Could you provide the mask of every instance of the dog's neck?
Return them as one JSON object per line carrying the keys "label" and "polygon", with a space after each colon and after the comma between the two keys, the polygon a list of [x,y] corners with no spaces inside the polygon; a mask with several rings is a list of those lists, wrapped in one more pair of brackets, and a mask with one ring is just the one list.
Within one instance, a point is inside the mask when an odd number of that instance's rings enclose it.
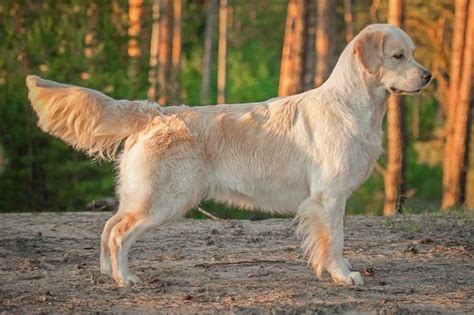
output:
{"label": "dog's neck", "polygon": [[363,66],[356,60],[356,56],[352,53],[353,49],[353,42],[346,47],[341,55],[333,71],[327,81],[321,86],[313,91],[319,94],[331,94],[349,111],[357,114],[362,122],[370,124],[371,128],[381,129],[383,120],[386,110],[386,103],[389,93],[376,75],[372,75],[363,70]]}

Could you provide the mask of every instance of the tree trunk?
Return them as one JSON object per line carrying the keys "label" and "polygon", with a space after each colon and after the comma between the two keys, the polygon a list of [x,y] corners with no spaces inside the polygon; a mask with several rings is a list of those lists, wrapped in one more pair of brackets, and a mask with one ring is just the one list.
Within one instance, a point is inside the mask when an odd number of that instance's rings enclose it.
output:
{"label": "tree trunk", "polygon": [[289,0],[288,4],[287,15],[285,26],[285,31],[280,72],[279,91],[279,96],[284,96],[294,94],[301,91],[303,57],[302,59],[303,51],[304,12],[304,0]]}
{"label": "tree trunk", "polygon": [[317,0],[317,15],[318,17],[316,29],[316,71],[315,86],[318,87],[328,78],[333,68],[335,59],[335,17],[336,12],[335,7],[335,0]]}
{"label": "tree trunk", "polygon": [[304,36],[303,40],[304,42],[303,61],[304,59],[303,78],[303,90],[308,90],[314,88],[316,68],[316,53],[315,49],[316,31],[316,0],[305,0],[305,9],[306,13],[305,17]]}
{"label": "tree trunk", "polygon": [[137,67],[138,57],[142,54],[138,43],[138,39],[141,29],[140,18],[141,20],[143,0],[129,0],[128,22],[129,24],[128,32],[129,38],[127,50],[128,56],[131,58],[128,71],[129,76],[133,81],[136,77],[138,72]]}
{"label": "tree trunk", "polygon": [[[405,110],[405,102],[403,97],[393,95],[389,97],[387,105],[387,132],[388,136],[387,153],[387,168],[384,177],[385,198],[384,209],[384,215],[393,215],[397,213],[401,213],[405,197],[406,160],[406,133]],[[388,22],[401,27],[403,23],[403,0],[389,0],[388,7]]]}
{"label": "tree trunk", "polygon": [[370,18],[372,23],[378,23],[379,21],[377,13],[380,6],[381,0],[372,0],[372,3],[370,7],[369,12]]}
{"label": "tree trunk", "polygon": [[461,77],[461,72],[464,67],[463,63],[463,59],[466,30],[467,20],[468,0],[458,0],[455,4],[455,13],[452,46],[450,72],[449,94],[448,105],[448,111],[445,135],[446,140],[445,145],[443,183],[443,193],[442,208],[446,210],[451,207],[462,202],[461,193],[464,190],[458,185],[462,185],[462,182],[458,182],[453,178],[456,177],[453,165],[455,157],[453,149],[455,138],[457,114],[459,105],[459,96]]}
{"label": "tree trunk", "polygon": [[218,58],[218,76],[217,85],[218,89],[217,94],[217,104],[224,104],[226,101],[226,76],[227,42],[227,19],[228,5],[227,0],[220,0],[219,15],[219,35]]}
{"label": "tree trunk", "polygon": [[344,0],[344,14],[345,28],[345,32],[346,42],[349,43],[353,38],[353,25],[352,4],[352,0]]}
{"label": "tree trunk", "polygon": [[[472,91],[473,59],[474,47],[473,43],[474,31],[474,1],[471,0],[469,6],[466,1],[457,0],[456,3],[456,15],[459,14],[461,21],[464,17],[464,26],[459,20],[455,20],[454,35],[458,31],[463,33],[462,39],[456,36],[453,36],[452,58],[462,56],[461,60],[456,60],[452,59],[452,75],[458,75],[458,77],[451,77],[450,94],[450,107],[448,123],[448,132],[446,136],[443,184],[443,193],[442,208],[446,210],[454,206],[463,204],[465,197],[466,178],[468,162],[470,126],[472,111],[470,100]],[[461,48],[461,52],[457,51]],[[459,12],[461,9],[463,13]]]}
{"label": "tree trunk", "polygon": [[[469,152],[468,156],[469,158],[468,165],[467,169],[468,169],[466,177],[466,188],[465,207],[468,209],[474,209],[474,167],[471,166],[474,165],[474,147],[471,145],[469,145]],[[474,138],[474,130],[473,125],[474,107],[473,100],[471,97],[471,117],[469,142]]]}
{"label": "tree trunk", "polygon": [[204,45],[204,50],[202,71],[201,94],[201,104],[210,104],[210,83],[212,62],[212,50],[214,33],[216,21],[216,13],[218,6],[219,0],[210,0],[210,1],[206,23]]}
{"label": "tree trunk", "polygon": [[160,5],[161,13],[160,11],[159,25],[158,56],[158,87],[159,85],[158,102],[160,105],[164,105],[168,103],[170,98],[171,90],[172,85],[170,81],[171,73],[172,41],[172,4],[171,0],[161,0]]}
{"label": "tree trunk", "polygon": [[148,81],[149,79],[148,99],[152,101],[157,101],[158,89],[157,85],[158,81],[158,53],[159,31],[160,3],[160,0],[154,0],[152,7],[153,17],[153,21],[152,28],[150,49],[149,74]]}
{"label": "tree trunk", "polygon": [[173,0],[173,25],[172,48],[172,70],[171,68],[172,76],[172,86],[171,101],[178,104],[181,100],[181,91],[180,76],[181,60],[182,32],[182,0]]}

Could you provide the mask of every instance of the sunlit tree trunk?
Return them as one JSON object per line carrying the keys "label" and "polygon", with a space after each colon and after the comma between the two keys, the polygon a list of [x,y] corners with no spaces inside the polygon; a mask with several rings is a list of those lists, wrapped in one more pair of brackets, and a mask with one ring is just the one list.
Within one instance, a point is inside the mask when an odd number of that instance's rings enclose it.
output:
{"label": "sunlit tree trunk", "polygon": [[467,18],[468,0],[456,0],[455,5],[455,11],[453,31],[451,53],[449,81],[449,91],[447,111],[447,120],[445,130],[445,149],[443,171],[444,169],[443,182],[443,190],[447,191],[448,186],[450,186],[449,180],[450,180],[451,151],[453,130],[454,114],[456,111],[459,87],[461,78],[462,60],[464,49],[465,31]]}
{"label": "sunlit tree trunk", "polygon": [[369,11],[370,19],[372,23],[378,23],[379,21],[377,13],[381,3],[381,0],[372,0],[372,2]]}
{"label": "sunlit tree trunk", "polygon": [[160,0],[160,7],[159,30],[158,51],[158,87],[159,85],[158,102],[160,105],[164,105],[168,103],[170,98],[171,92],[172,82],[170,82],[171,74],[172,41],[173,30],[172,27],[172,0]]}
{"label": "sunlit tree trunk", "polygon": [[[392,215],[401,212],[405,197],[406,163],[406,148],[407,144],[406,137],[405,108],[405,102],[403,97],[393,95],[389,97],[387,104],[387,134],[388,138],[387,149],[387,164],[386,171],[384,175],[385,201],[383,210],[385,215]],[[389,0],[388,7],[388,22],[401,27],[403,23],[403,0]]]}
{"label": "sunlit tree trunk", "polygon": [[181,59],[181,32],[182,0],[154,0],[152,7],[153,19],[150,49],[150,61],[148,98],[153,101],[157,101],[160,105],[164,105],[170,102],[179,102],[180,90],[180,85],[179,78]]}
{"label": "sunlit tree trunk", "polygon": [[291,95],[301,91],[302,70],[303,60],[303,51],[304,47],[303,43],[304,19],[304,0],[289,0],[288,4],[283,47],[282,52],[282,57],[280,71],[279,90],[278,92],[279,96]]}
{"label": "sunlit tree trunk", "polygon": [[472,106],[471,102],[473,66],[474,8],[474,1],[462,0],[457,0],[455,4],[455,21],[453,35],[450,77],[450,86],[449,105],[444,160],[443,191],[442,208],[446,210],[456,205],[460,205],[464,202],[468,155],[470,127],[470,123],[472,112]]}
{"label": "sunlit tree trunk", "polygon": [[218,89],[217,94],[217,103],[222,104],[226,102],[226,72],[227,50],[227,23],[228,5],[227,0],[220,0],[219,15],[219,35],[218,58],[218,76],[217,85]]}
{"label": "sunlit tree trunk", "polygon": [[182,31],[182,0],[173,0],[173,25],[172,48],[172,92],[171,98],[172,102],[177,103],[181,101],[180,97],[181,93],[180,74],[181,62]]}
{"label": "sunlit tree trunk", "polygon": [[151,37],[150,50],[149,72],[148,81],[149,79],[148,99],[152,101],[157,101],[158,89],[157,82],[158,84],[158,53],[159,31],[160,3],[161,0],[154,0],[152,7],[153,20]]}
{"label": "sunlit tree trunk", "polygon": [[127,48],[127,52],[130,59],[129,67],[128,72],[129,77],[133,80],[136,78],[138,70],[137,71],[138,64],[137,66],[139,56],[141,55],[141,51],[139,45],[138,39],[141,29],[141,20],[143,0],[129,0],[128,21],[129,26],[128,31],[129,39]]}
{"label": "sunlit tree trunk", "polygon": [[352,4],[352,0],[344,0],[344,14],[345,28],[345,32],[346,42],[349,43],[353,38],[353,23]]}
{"label": "sunlit tree trunk", "polygon": [[472,167],[474,164],[474,148],[471,142],[474,138],[473,118],[474,114],[474,107],[473,100],[471,97],[471,117],[470,115],[471,120],[470,129],[469,144],[470,142],[468,157],[469,157],[467,170],[466,181],[466,196],[465,207],[469,209],[474,209],[474,167]]}
{"label": "sunlit tree trunk", "polygon": [[315,87],[320,86],[329,76],[333,68],[335,60],[335,23],[335,17],[336,11],[335,4],[335,0],[317,0],[317,12],[316,35],[316,68]]}
{"label": "sunlit tree trunk", "polygon": [[219,0],[210,0],[207,17],[206,23],[204,45],[204,50],[202,70],[201,95],[201,104],[209,104],[210,100],[211,69],[212,65],[212,50],[214,33],[216,22],[216,18]]}

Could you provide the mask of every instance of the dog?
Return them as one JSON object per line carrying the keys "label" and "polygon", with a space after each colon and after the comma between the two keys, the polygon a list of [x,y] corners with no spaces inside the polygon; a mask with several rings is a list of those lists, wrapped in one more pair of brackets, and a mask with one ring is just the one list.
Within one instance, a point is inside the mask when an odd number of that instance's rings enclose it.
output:
{"label": "dog", "polygon": [[403,30],[389,24],[374,24],[366,27],[346,46],[328,80],[318,88],[295,95],[254,103],[196,107],[180,106],[161,107],[150,101],[115,100],[97,91],[50,81],[31,75],[26,78],[29,99],[38,117],[38,125],[42,130],[95,157],[117,160],[120,171],[118,180],[119,210],[106,222],[101,238],[100,268],[103,273],[111,275],[119,286],[139,283],[140,279],[129,272],[128,251],[137,238],[147,231],[183,217],[188,210],[197,206],[204,197],[262,211],[295,213],[298,222],[297,233],[302,240],[302,248],[317,276],[326,270],[336,283],[346,285],[363,285],[362,277],[343,256],[343,219],[346,201],[353,191],[363,183],[372,172],[374,163],[382,151],[382,122],[386,110],[385,103],[389,95],[412,94],[420,92],[431,81],[431,73],[413,59],[414,43]]}

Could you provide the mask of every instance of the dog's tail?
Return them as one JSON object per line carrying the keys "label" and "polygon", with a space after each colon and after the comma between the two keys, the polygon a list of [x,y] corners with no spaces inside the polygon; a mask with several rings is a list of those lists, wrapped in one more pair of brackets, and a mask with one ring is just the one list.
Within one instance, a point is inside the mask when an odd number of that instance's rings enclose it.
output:
{"label": "dog's tail", "polygon": [[58,83],[40,78],[29,74],[26,79],[26,84],[29,90],[28,97],[39,119],[38,125],[42,130],[63,140],[77,149],[85,151],[87,154],[105,159],[114,159],[120,143],[129,136],[144,129],[149,121],[162,112],[155,103],[141,101],[115,100],[99,92],[90,89]]}

